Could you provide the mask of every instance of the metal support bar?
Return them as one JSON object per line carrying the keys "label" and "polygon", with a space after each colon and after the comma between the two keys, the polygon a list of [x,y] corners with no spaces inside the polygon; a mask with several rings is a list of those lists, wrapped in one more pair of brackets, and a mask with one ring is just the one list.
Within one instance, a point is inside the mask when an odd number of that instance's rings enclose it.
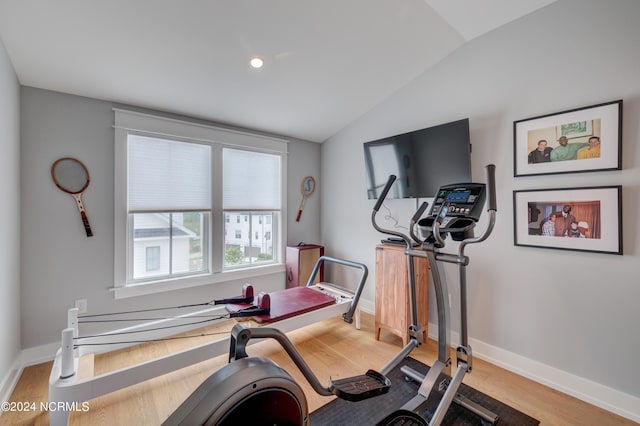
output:
{"label": "metal support bar", "polygon": [[[456,393],[453,402],[476,414],[484,420],[492,424],[496,424],[499,420],[499,416],[486,408],[458,393]],[[414,381],[418,383],[422,383],[421,388],[424,386],[426,381],[432,381],[431,387],[435,384],[435,380],[429,378],[409,367],[403,366],[401,368],[401,372]],[[408,407],[412,407],[415,405],[416,409],[422,403],[414,398],[411,401],[407,402],[403,408]],[[422,399],[426,402],[426,397]],[[436,367],[436,363],[432,368]],[[411,411],[415,411],[414,407]]]}
{"label": "metal support bar", "polygon": [[393,368],[394,368],[408,356],[417,346],[418,342],[412,339],[410,339],[408,343],[380,370],[380,373],[386,376],[390,373]]}
{"label": "metal support bar", "polygon": [[443,372],[446,367],[443,363],[436,361],[433,366],[429,370],[426,376],[422,376],[421,374],[414,370],[408,367],[401,368],[401,371],[409,377],[417,381],[420,385],[418,393],[422,395],[426,398],[428,397],[436,382],[438,378]]}
{"label": "metal support bar", "polygon": [[[368,276],[368,270],[367,266],[361,263],[338,258],[335,258],[327,256],[321,256],[317,261],[307,283],[307,287],[313,286],[314,281],[319,271],[321,266],[324,262],[328,262],[342,265],[362,270],[361,271],[361,275],[356,288],[353,299],[352,299],[349,311],[343,315],[344,321],[350,324],[353,322],[353,317],[356,312],[363,289]],[[358,317],[358,323],[359,321],[359,315]]]}
{"label": "metal support bar", "polygon": [[[410,308],[411,322],[411,326],[408,328],[411,334],[411,328],[419,325],[418,315],[417,296],[416,282],[415,269],[414,257],[407,253],[408,277],[409,283],[408,288],[409,292],[408,292]],[[420,335],[415,337],[418,339],[418,346],[423,343],[423,337],[421,332]]]}
{"label": "metal support bar", "polygon": [[442,422],[454,398],[466,372],[466,365],[460,364],[457,369],[455,374],[452,379],[429,423],[429,426],[439,426]]}
{"label": "metal support bar", "polygon": [[[468,339],[467,316],[467,290],[466,267],[465,265],[459,265],[458,269],[459,277],[459,281],[460,319],[460,346],[464,347],[468,347]],[[469,352],[469,358],[471,355]]]}
{"label": "metal support bar", "polygon": [[498,415],[489,410],[475,402],[458,393],[457,393],[454,398],[453,402],[459,405],[481,417],[484,420],[492,424],[497,424],[500,418]]}
{"label": "metal support bar", "polygon": [[333,395],[330,389],[321,384],[311,369],[298,352],[293,344],[281,330],[269,327],[248,328],[239,323],[233,327],[231,335],[230,356],[230,361],[236,360],[242,358],[247,357],[246,350],[246,345],[251,338],[271,338],[277,341],[287,353],[315,391],[320,395],[325,396],[329,396]]}
{"label": "metal support bar", "polygon": [[[448,314],[448,304],[445,300],[445,295],[447,292],[445,281],[441,279],[438,265],[436,262],[434,252],[428,252],[428,259],[431,266],[430,269],[432,276],[435,293],[438,319],[438,360],[446,365],[448,364],[447,360],[449,359],[448,330],[447,326]],[[447,370],[446,374],[451,374]]]}

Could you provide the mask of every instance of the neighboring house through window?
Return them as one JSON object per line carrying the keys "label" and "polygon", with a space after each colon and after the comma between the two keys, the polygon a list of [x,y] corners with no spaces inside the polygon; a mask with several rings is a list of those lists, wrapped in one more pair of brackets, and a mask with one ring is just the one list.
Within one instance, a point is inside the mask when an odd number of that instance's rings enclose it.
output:
{"label": "neighboring house through window", "polygon": [[145,264],[146,268],[146,271],[156,271],[160,269],[160,246],[147,246],[146,249],[146,260]]}

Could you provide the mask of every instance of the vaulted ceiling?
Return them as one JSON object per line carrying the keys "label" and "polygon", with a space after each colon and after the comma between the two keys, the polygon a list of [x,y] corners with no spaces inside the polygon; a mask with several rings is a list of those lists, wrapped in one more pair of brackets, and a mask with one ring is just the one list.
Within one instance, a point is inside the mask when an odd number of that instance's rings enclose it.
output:
{"label": "vaulted ceiling", "polygon": [[[551,3],[556,0],[117,0],[0,0],[0,36],[22,85],[150,108],[317,142],[326,140],[468,41]],[[255,55],[265,60],[262,68],[254,69],[248,63]]]}

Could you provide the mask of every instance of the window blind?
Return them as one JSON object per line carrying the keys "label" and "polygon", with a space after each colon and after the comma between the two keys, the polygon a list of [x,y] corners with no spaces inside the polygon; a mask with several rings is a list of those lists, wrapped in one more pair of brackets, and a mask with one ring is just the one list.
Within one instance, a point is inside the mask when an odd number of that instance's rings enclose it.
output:
{"label": "window blind", "polygon": [[281,182],[280,178],[281,168],[280,163],[281,159],[279,155],[243,150],[223,148],[223,209],[228,210],[281,210]]}
{"label": "window blind", "polygon": [[199,210],[207,210],[211,208],[211,147],[207,145],[129,134],[128,139],[128,212],[156,212]]}

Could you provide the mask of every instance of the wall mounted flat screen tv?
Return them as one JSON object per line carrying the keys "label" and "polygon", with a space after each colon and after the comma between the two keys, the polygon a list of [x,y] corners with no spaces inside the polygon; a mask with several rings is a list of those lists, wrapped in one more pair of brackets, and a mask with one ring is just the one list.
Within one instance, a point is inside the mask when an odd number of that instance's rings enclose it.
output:
{"label": "wall mounted flat screen tv", "polygon": [[368,199],[378,199],[390,175],[394,174],[397,178],[388,195],[388,198],[418,198],[433,197],[441,185],[471,182],[471,148],[469,130],[469,118],[460,120],[364,143],[365,167]]}

